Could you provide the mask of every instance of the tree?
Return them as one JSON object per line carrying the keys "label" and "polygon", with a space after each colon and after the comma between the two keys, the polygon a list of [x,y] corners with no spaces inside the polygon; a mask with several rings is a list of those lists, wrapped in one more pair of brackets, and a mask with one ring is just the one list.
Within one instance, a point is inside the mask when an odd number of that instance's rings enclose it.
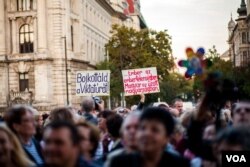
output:
{"label": "tree", "polygon": [[[162,82],[164,82],[168,79],[170,71],[174,68],[174,60],[172,56],[171,38],[166,30],[157,32],[157,31],[147,29],[139,31],[123,26],[114,25],[111,32],[112,36],[106,46],[106,50],[108,51],[109,55],[109,62],[105,61],[97,65],[97,69],[111,69],[111,96],[116,98],[116,99],[120,97],[120,93],[123,92],[123,86],[121,70],[140,68],[153,67],[157,68],[158,75],[162,78]],[[152,101],[156,101],[160,94],[153,94],[146,97]],[[125,99],[130,103],[135,103],[133,97]]]}
{"label": "tree", "polygon": [[[233,67],[231,61],[226,61],[220,58],[220,54],[218,53],[216,48],[214,44],[213,47],[209,49],[208,50],[208,54],[207,52],[206,57],[210,59],[212,62],[212,66],[207,69],[206,73],[215,73],[215,72],[223,74],[223,78],[231,79],[232,81],[233,77],[232,73],[233,71]],[[197,99],[200,98],[201,94],[204,93],[204,89],[203,84],[204,78],[197,76],[194,79],[193,89],[195,98]]]}
{"label": "tree", "polygon": [[[160,82],[161,92],[161,93],[160,97],[169,103],[172,103],[173,99],[178,98],[180,98],[184,100],[191,101],[193,100],[192,88],[193,82],[192,80],[186,80],[181,74],[177,73],[171,73],[171,74],[167,76],[163,82]],[[187,97],[184,97],[185,96]]]}
{"label": "tree", "polygon": [[[208,73],[216,72],[222,74],[222,79],[229,79],[233,81],[238,90],[238,98],[241,99],[249,99],[250,97],[250,77],[249,79],[250,73],[250,64],[247,66],[237,67],[233,67],[233,65],[231,61],[226,61],[220,58],[215,46],[213,46],[211,50],[210,48],[208,51],[207,57],[211,59],[213,63],[212,67],[208,69]],[[194,90],[194,94],[197,95],[196,93],[197,91],[202,92],[204,91],[203,82],[203,80],[199,77],[195,77],[194,82],[193,88]],[[197,99],[200,96],[196,96]]]}
{"label": "tree", "polygon": [[250,74],[250,62],[247,66],[237,67],[234,68],[232,73],[233,77],[234,80],[237,86],[239,94],[239,98],[242,99],[250,99],[250,76],[249,78]]}

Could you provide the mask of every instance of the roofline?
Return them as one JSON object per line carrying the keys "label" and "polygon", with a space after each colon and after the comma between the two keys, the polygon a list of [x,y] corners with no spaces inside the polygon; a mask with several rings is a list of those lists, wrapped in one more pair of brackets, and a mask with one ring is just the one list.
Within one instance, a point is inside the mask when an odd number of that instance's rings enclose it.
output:
{"label": "roofline", "polygon": [[232,32],[232,33],[229,38],[228,41],[229,43],[232,39],[233,35],[235,31],[238,26],[238,23],[236,23],[236,24]]}
{"label": "roofline", "polygon": [[147,28],[148,28],[148,27],[144,18],[142,14],[139,15],[140,23],[141,28],[144,28],[142,29]]}
{"label": "roofline", "polygon": [[96,2],[100,4],[100,5],[104,7],[104,9],[108,11],[112,16],[116,14],[116,12],[110,4],[105,0],[96,0]]}
{"label": "roofline", "polygon": [[109,3],[105,0],[96,0],[96,2],[97,2],[102,6],[113,16],[119,17],[121,20],[126,20],[127,18],[127,16],[123,13],[117,11],[109,4],[111,3]]}

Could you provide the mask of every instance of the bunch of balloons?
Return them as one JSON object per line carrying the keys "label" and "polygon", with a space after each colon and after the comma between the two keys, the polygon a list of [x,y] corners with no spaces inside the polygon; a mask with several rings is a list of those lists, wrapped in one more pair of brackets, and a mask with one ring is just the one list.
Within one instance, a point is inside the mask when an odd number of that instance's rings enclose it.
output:
{"label": "bunch of balloons", "polygon": [[187,60],[181,60],[178,62],[178,66],[187,68],[187,70],[185,74],[185,77],[188,79],[192,78],[192,76],[202,76],[204,73],[205,75],[206,68],[210,67],[212,65],[212,61],[209,59],[205,59],[205,52],[204,48],[199,48],[196,53],[194,52],[192,48],[187,48],[186,50]]}

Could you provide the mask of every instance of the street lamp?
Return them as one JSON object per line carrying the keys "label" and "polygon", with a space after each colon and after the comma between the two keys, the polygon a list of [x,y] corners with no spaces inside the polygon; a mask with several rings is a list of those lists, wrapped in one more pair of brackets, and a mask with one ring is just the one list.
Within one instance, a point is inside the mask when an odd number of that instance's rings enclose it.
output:
{"label": "street lamp", "polygon": [[67,101],[67,105],[69,105],[69,98],[68,83],[68,65],[67,50],[67,45],[66,36],[61,38],[65,39],[64,40],[65,50],[65,65],[66,79],[66,93]]}

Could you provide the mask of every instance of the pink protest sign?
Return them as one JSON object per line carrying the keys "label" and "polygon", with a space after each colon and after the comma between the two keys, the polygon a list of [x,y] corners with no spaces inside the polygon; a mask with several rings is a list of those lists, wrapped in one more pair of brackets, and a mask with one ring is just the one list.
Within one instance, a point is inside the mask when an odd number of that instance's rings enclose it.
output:
{"label": "pink protest sign", "polygon": [[125,96],[129,96],[141,94],[148,94],[161,92],[160,91],[158,79],[157,71],[155,67],[151,67],[153,68],[132,69],[130,70],[123,70],[122,72],[123,78],[124,90]]}

